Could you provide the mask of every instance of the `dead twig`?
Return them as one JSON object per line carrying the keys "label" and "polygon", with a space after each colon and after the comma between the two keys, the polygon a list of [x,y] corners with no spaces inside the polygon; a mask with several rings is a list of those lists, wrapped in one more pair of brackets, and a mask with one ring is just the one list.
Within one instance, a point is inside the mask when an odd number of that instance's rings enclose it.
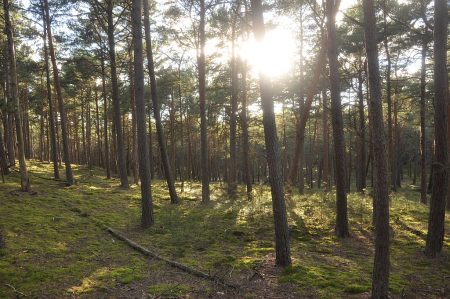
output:
{"label": "dead twig", "polygon": [[10,284],[5,284],[6,286],[12,289],[15,293],[20,295],[24,297],[26,297],[28,296],[18,290],[13,286]]}
{"label": "dead twig", "polygon": [[238,289],[239,287],[235,285],[231,284],[227,282],[221,278],[216,276],[213,276],[175,261],[170,260],[159,255],[155,253],[135,242],[131,240],[126,237],[121,233],[107,226],[107,231],[111,233],[112,235],[128,244],[131,247],[137,251],[145,255],[165,262],[171,266],[201,278],[207,279],[233,289]]}

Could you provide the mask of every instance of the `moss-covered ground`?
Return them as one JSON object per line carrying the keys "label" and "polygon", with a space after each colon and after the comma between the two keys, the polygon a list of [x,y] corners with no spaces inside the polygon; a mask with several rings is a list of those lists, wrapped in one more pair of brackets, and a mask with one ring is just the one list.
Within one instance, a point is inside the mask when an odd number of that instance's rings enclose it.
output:
{"label": "moss-covered ground", "polygon": [[[227,298],[311,298],[366,298],[370,290],[373,252],[371,197],[357,193],[349,193],[349,212],[351,239],[339,240],[334,235],[334,194],[313,189],[302,197],[294,192],[287,197],[293,265],[283,270],[273,268],[274,248],[272,214],[269,189],[265,186],[256,186],[250,201],[243,191],[234,199],[226,198],[226,185],[211,184],[212,202],[206,206],[200,203],[200,185],[196,182],[186,182],[181,193],[181,185],[177,185],[181,201],[180,205],[171,205],[164,182],[156,180],[152,183],[156,225],[146,230],[140,229],[140,205],[139,188],[135,186],[128,190],[119,189],[117,180],[105,180],[101,169],[88,170],[84,167],[74,167],[77,184],[66,188],[63,183],[51,180],[51,165],[34,161],[29,164],[34,195],[17,192],[19,182],[17,174],[6,176],[6,183],[0,183],[0,226],[7,246],[0,251],[0,298],[13,298],[23,293],[28,297],[49,298],[78,297],[101,298],[206,298],[210,297]],[[426,235],[428,208],[418,203],[419,193],[411,186],[405,186],[400,192],[391,195],[391,266],[390,289],[393,297],[420,298],[437,298],[450,297],[450,217],[446,215],[446,235],[443,254],[435,259],[428,259],[422,255]],[[162,262],[147,259],[107,233],[99,223],[105,224],[125,233],[131,239],[167,258],[223,278],[232,283],[242,286],[238,293],[172,268]]]}

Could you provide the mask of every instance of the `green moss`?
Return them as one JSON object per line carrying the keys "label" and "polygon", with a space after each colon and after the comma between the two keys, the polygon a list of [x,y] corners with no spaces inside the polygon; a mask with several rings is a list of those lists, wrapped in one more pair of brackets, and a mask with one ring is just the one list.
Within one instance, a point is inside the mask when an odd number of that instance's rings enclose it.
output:
{"label": "green moss", "polygon": [[[121,190],[117,179],[105,180],[101,168],[90,172],[84,167],[74,167],[77,184],[68,188],[62,187],[60,183],[34,177],[33,173],[50,179],[52,173],[51,165],[34,161],[29,164],[33,189],[39,193],[33,196],[27,194],[11,195],[20,186],[17,174],[6,176],[7,183],[1,185],[0,227],[4,233],[6,247],[0,251],[0,281],[10,284],[32,297],[64,297],[69,292],[79,294],[100,292],[105,288],[113,288],[123,284],[132,284],[165,269],[165,263],[149,263],[146,259],[106,233],[101,225],[105,224],[124,232],[137,242],[161,255],[189,265],[200,270],[246,276],[249,270],[267,266],[274,253],[274,232],[270,194],[268,186],[255,187],[253,200],[249,201],[242,186],[234,201],[228,199],[219,184],[210,184],[214,200],[208,205],[200,204],[201,186],[198,182],[185,182],[181,205],[170,205],[164,181],[153,180],[155,219],[155,226],[145,230],[140,229],[140,203],[139,188],[134,186],[128,190]],[[341,240],[334,236],[335,209],[334,191],[326,192],[311,191],[301,196],[294,190],[287,200],[287,208],[291,239],[291,249],[294,266],[286,268],[278,282],[292,284],[301,296],[324,298],[337,298],[370,291],[373,253],[372,198],[360,193],[348,193],[349,218],[352,238]],[[443,288],[442,277],[450,275],[449,246],[450,240],[446,237],[442,258],[431,260],[423,257],[424,240],[419,234],[426,234],[427,227],[428,207],[419,204],[419,193],[406,187],[391,196],[391,226],[395,233],[391,246],[391,293],[398,294],[408,291],[416,280],[433,290]],[[14,292],[0,283],[0,297],[14,297]],[[446,215],[446,231],[450,231],[450,216]]]}
{"label": "green moss", "polygon": [[370,291],[371,287],[368,285],[351,284],[347,286],[346,286],[344,290],[347,293],[353,294],[357,294],[366,292]]}
{"label": "green moss", "polygon": [[148,288],[148,293],[151,295],[163,298],[167,298],[180,297],[186,294],[190,291],[190,287],[188,285],[182,284],[161,283],[159,284],[153,285]]}

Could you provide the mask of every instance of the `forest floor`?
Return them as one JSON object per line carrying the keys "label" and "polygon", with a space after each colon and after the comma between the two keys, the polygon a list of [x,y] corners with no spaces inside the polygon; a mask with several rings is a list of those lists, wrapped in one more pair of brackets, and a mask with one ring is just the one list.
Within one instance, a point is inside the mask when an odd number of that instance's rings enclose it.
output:
{"label": "forest floor", "polygon": [[[156,225],[146,230],[140,229],[140,206],[139,187],[134,186],[129,190],[119,189],[117,180],[105,180],[101,170],[90,171],[84,167],[74,167],[77,184],[68,188],[61,182],[51,180],[52,170],[50,164],[33,161],[29,163],[33,192],[29,194],[17,191],[19,183],[18,174],[7,175],[5,183],[0,183],[0,224],[7,246],[0,251],[0,298],[156,298],[369,298],[373,252],[371,197],[350,192],[348,205],[351,231],[351,238],[341,240],[334,237],[334,194],[315,190],[301,196],[295,192],[287,197],[293,265],[283,270],[274,267],[273,221],[269,187],[255,186],[252,201],[242,192],[233,200],[227,198],[225,185],[211,184],[212,202],[206,206],[200,203],[200,184],[185,182],[180,205],[171,205],[163,181],[154,181],[153,192]],[[450,216],[446,215],[446,236],[443,254],[434,260],[423,256],[426,235],[428,208],[418,203],[419,193],[411,186],[405,186],[397,193],[391,195],[391,265],[390,290],[393,298],[450,298]],[[164,257],[221,278],[240,288],[232,289],[178,270],[161,261],[143,256],[107,232],[104,224],[121,232],[134,241]]]}

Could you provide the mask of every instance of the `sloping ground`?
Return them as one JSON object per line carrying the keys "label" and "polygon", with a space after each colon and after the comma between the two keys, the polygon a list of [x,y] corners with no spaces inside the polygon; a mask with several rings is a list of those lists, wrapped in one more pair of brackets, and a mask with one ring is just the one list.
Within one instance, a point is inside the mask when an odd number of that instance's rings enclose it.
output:
{"label": "sloping ground", "polygon": [[[373,251],[371,220],[371,198],[353,192],[349,197],[349,207],[352,238],[342,241],[333,236],[334,206],[334,194],[321,192],[300,197],[295,194],[288,198],[293,265],[283,271],[274,267],[274,248],[270,196],[267,187],[256,187],[251,202],[243,194],[233,201],[226,198],[219,184],[211,185],[213,200],[209,206],[200,204],[200,184],[185,182],[181,205],[170,205],[167,192],[162,181],[154,182],[153,190],[156,225],[145,231],[139,228],[140,207],[139,188],[119,190],[117,181],[103,179],[101,170],[90,171],[81,167],[75,167],[77,185],[70,187],[48,179],[51,175],[51,165],[32,162],[30,170],[34,195],[17,192],[18,180],[16,175],[7,176],[5,184],[0,183],[0,225],[8,245],[0,253],[0,298],[12,298],[22,293],[30,297],[49,298],[76,297],[99,298],[308,298],[369,297]],[[426,233],[428,208],[417,203],[419,193],[408,189],[392,196],[391,221],[392,251],[391,292],[394,297],[421,298],[437,298],[450,297],[450,216],[446,217],[446,238],[442,256],[431,261],[422,255]],[[99,223],[107,225],[120,231],[139,244],[165,257],[219,277],[242,287],[236,291],[177,270],[160,261],[147,259],[107,233]]]}

